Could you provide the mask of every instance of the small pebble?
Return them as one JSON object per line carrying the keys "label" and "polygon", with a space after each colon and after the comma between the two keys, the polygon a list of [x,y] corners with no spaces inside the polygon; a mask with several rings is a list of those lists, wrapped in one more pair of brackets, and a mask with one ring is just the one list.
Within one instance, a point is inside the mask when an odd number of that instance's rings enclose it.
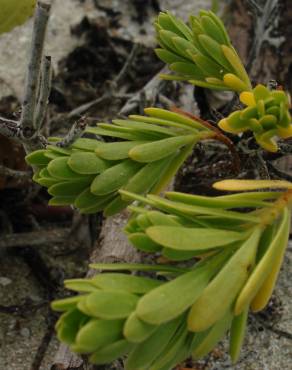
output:
{"label": "small pebble", "polygon": [[30,336],[30,330],[27,328],[22,328],[20,331],[20,335],[26,338],[29,338]]}
{"label": "small pebble", "polygon": [[5,286],[6,286],[12,283],[12,280],[6,277],[0,277],[0,285]]}

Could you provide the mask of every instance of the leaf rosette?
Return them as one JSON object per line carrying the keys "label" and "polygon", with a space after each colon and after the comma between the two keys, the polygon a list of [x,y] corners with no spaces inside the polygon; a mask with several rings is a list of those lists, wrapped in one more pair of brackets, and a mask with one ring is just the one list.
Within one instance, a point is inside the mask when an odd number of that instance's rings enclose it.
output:
{"label": "leaf rosette", "polygon": [[[118,190],[122,189],[140,194],[159,191],[168,184],[186,158],[191,152],[194,145],[201,139],[209,135],[209,130],[197,121],[180,114],[157,108],[149,108],[145,110],[149,117],[134,115],[125,120],[115,120],[111,123],[101,123],[96,127],[87,128],[86,133],[94,136],[94,138],[83,137],[78,139],[68,148],[58,147],[59,138],[45,149],[38,150],[26,156],[26,162],[38,168],[33,178],[36,182],[48,188],[48,192],[52,197],[49,202],[50,205],[73,205],[83,213],[95,213],[104,209],[106,217],[123,210],[130,202],[123,200]],[[102,142],[100,137],[110,137],[120,141],[110,142]]]}
{"label": "leaf rosette", "polygon": [[[233,190],[237,188],[248,192],[216,197],[205,197],[168,191],[166,199],[151,195],[144,197],[121,190],[122,197],[139,202],[139,205],[129,206],[134,214],[125,229],[129,239],[139,250],[162,254],[169,260],[193,260],[193,265],[187,268],[163,264],[146,265],[140,264],[96,264],[91,267],[105,271],[90,279],[66,280],[66,287],[82,294],[77,296],[54,302],[52,308],[64,312],[56,325],[59,339],[67,343],[74,352],[90,354],[90,361],[97,364],[110,362],[121,356],[128,355],[125,365],[126,370],[142,369],[169,370],[191,355],[198,360],[209,352],[230,329],[230,353],[233,363],[237,361],[244,336],[248,310],[258,311],[264,308],[270,298],[278,275],[289,236],[291,196],[292,185],[288,182],[276,181],[224,180],[213,185],[220,190]],[[151,272],[151,277],[122,274],[120,270]]]}
{"label": "leaf rosette", "polygon": [[292,136],[292,129],[291,116],[289,112],[290,104],[288,96],[281,90],[270,90],[264,86],[259,84],[251,91],[245,91],[240,94],[240,100],[247,107],[241,110],[238,110],[232,113],[226,118],[222,119],[218,124],[221,129],[234,134],[238,134],[247,131],[252,131],[258,144],[266,150],[272,152],[276,152],[278,148],[275,138],[288,138]]}
{"label": "leaf rosette", "polygon": [[155,23],[157,38],[160,47],[155,50],[158,57],[169,66],[169,69],[175,74],[171,75],[161,75],[162,78],[170,80],[185,80],[195,85],[217,90],[229,90],[238,92],[251,90],[251,83],[243,65],[236,51],[232,45],[223,23],[212,11],[201,10],[199,16],[190,15],[189,24],[187,24],[169,12],[164,12],[160,13]]}

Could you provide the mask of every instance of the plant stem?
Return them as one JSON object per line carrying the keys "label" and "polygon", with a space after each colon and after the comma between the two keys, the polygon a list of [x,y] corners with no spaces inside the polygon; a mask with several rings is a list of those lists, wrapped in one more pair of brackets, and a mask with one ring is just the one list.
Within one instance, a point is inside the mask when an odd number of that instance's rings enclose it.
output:
{"label": "plant stem", "polygon": [[29,139],[34,135],[36,126],[35,117],[35,113],[40,80],[40,75],[44,45],[46,30],[49,17],[50,5],[40,2],[37,3],[34,21],[32,40],[28,69],[27,74],[24,98],[22,109],[22,115],[21,119],[22,133],[25,139]]}

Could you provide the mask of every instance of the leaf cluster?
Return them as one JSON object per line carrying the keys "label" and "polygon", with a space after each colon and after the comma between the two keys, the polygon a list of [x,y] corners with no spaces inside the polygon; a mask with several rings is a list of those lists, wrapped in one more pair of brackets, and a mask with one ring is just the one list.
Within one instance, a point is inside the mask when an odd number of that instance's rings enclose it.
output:
{"label": "leaf cluster", "polygon": [[[76,140],[71,146],[64,148],[60,138],[51,138],[51,144],[44,149],[29,154],[25,160],[35,168],[34,180],[48,189],[51,205],[74,205],[82,213],[94,213],[103,210],[106,216],[113,215],[128,206],[132,214],[126,227],[125,232],[133,246],[143,252],[150,253],[161,260],[188,264],[189,268],[164,265],[100,264],[92,267],[105,271],[90,279],[65,280],[65,286],[79,295],[53,302],[53,309],[63,312],[56,326],[59,339],[68,344],[74,352],[90,355],[90,361],[96,364],[105,364],[127,354],[126,370],[169,370],[189,356],[200,358],[207,354],[226,333],[230,330],[230,353],[233,363],[237,361],[244,336],[248,312],[261,310],[265,307],[272,293],[281,265],[289,235],[292,184],[286,181],[252,180],[226,180],[214,184],[214,188],[241,193],[212,197],[190,195],[177,192],[167,192],[165,197],[157,196],[168,184],[189,155],[198,141],[214,137],[212,126],[187,115],[156,108],[147,108],[144,116],[134,115],[88,128],[84,136]],[[269,89],[260,84],[252,88],[250,80],[229,38],[222,21],[212,12],[201,11],[199,16],[191,16],[188,25],[168,12],[160,13],[155,24],[160,48],[155,51],[176,75],[163,75],[165,79],[186,80],[195,85],[218,90],[230,90],[240,94],[240,100],[246,107],[234,112],[219,122],[219,128],[233,134],[251,131],[259,145],[268,151],[278,151],[275,137],[286,138],[292,136],[288,96],[282,91]],[[151,272],[148,278],[122,273],[121,270]],[[111,137],[115,142],[103,142],[102,137]]]}
{"label": "leaf cluster", "polygon": [[251,91],[242,92],[240,95],[241,102],[247,106],[245,109],[235,111],[226,118],[219,121],[218,125],[223,130],[234,134],[238,134],[247,131],[252,131],[258,144],[266,150],[270,152],[277,152],[278,147],[274,137],[287,138],[291,137],[292,131],[291,116],[289,112],[290,103],[287,95],[281,90],[271,90],[260,84]]}
{"label": "leaf cluster", "polygon": [[134,115],[125,120],[113,120],[112,124],[101,123],[96,127],[87,128],[86,133],[100,137],[107,136],[124,141],[104,142],[95,138],[79,138],[68,149],[58,146],[59,139],[44,149],[38,150],[26,156],[26,161],[37,168],[34,177],[36,182],[48,188],[48,192],[52,197],[48,204],[53,205],[68,205],[72,204],[84,214],[93,213],[104,210],[106,216],[110,216],[124,209],[130,203],[117,192],[121,189],[139,194],[159,191],[168,184],[195,144],[202,138],[209,134],[208,129],[198,122],[183,115],[156,108],[147,108],[146,112],[149,117]]}
{"label": "leaf cluster", "polygon": [[278,274],[289,235],[290,217],[287,203],[282,192],[274,191],[249,192],[211,198],[173,192],[167,193],[167,199],[149,195],[145,198],[122,190],[123,195],[152,207],[131,206],[134,215],[126,227],[129,240],[140,250],[163,255],[171,261],[193,260],[194,264],[187,270],[165,265],[93,265],[96,269],[117,270],[147,270],[167,273],[168,281],[117,273],[102,273],[91,279],[78,279],[65,281],[66,287],[83,294],[52,303],[55,310],[65,311],[56,326],[60,340],[65,341],[75,352],[90,354],[90,361],[96,364],[102,364],[127,354],[126,370],[147,369],[156,370],[171,369],[179,362],[191,355],[198,360],[210,352],[226,332],[230,329],[230,355],[234,362],[238,359],[246,325],[247,314],[250,308],[254,311],[261,310],[268,302]]}

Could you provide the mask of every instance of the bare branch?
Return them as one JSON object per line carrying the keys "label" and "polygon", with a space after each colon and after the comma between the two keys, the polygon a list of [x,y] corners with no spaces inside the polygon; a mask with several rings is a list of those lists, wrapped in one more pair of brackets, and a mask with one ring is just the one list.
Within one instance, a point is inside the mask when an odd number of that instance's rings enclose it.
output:
{"label": "bare branch", "polygon": [[28,171],[23,171],[11,169],[2,165],[0,165],[0,175],[5,176],[13,177],[14,178],[23,180],[24,179],[31,179],[31,173]]}
{"label": "bare branch", "polygon": [[257,14],[259,16],[261,16],[263,12],[263,8],[255,1],[257,0],[246,0],[247,2],[250,6]]}
{"label": "bare branch", "polygon": [[16,121],[10,120],[3,117],[0,117],[0,134],[8,138],[10,138],[18,140],[18,139],[20,135],[20,127],[18,122]]}
{"label": "bare branch", "polygon": [[139,106],[139,102],[141,101],[141,96],[144,96],[145,100],[148,102],[149,100],[152,101],[156,98],[161,86],[164,82],[159,77],[159,75],[168,72],[168,70],[167,66],[165,66],[149,81],[147,83],[143,88],[134,94],[125,104],[121,109],[119,113],[119,115],[127,115],[132,112]]}
{"label": "bare branch", "polygon": [[68,118],[71,118],[82,114],[87,111],[93,107],[105,102],[107,100],[111,97],[109,95],[106,91],[102,96],[89,102],[85,103],[74,109],[68,114]]}
{"label": "bare branch", "polygon": [[31,49],[27,74],[24,98],[22,110],[21,124],[22,128],[22,134],[25,138],[29,138],[33,136],[35,127],[35,112],[37,101],[38,87],[39,89],[40,74],[43,52],[46,30],[49,17],[50,5],[39,1],[37,4],[34,21]]}
{"label": "bare branch", "polygon": [[15,233],[7,235],[2,235],[0,242],[0,248],[4,248],[28,246],[36,246],[53,243],[60,243],[65,241],[68,237],[70,233],[70,229],[61,229],[41,230],[24,233]]}
{"label": "bare branch", "polygon": [[47,110],[47,106],[51,88],[52,73],[51,58],[52,57],[46,56],[45,56],[42,64],[41,83],[38,104],[37,106],[35,122],[37,131],[39,131],[42,126],[44,120],[46,116]]}
{"label": "bare branch", "polygon": [[62,141],[57,143],[56,145],[60,147],[67,147],[71,145],[77,138],[79,138],[84,131],[86,127],[87,123],[86,122],[86,117],[84,116],[79,119],[79,120],[75,122],[68,133],[63,139]]}
{"label": "bare branch", "polygon": [[138,53],[141,49],[141,45],[137,43],[138,44],[134,44],[128,57],[122,68],[118,74],[114,79],[114,80],[111,82],[117,86],[120,84],[127,74],[129,70]]}
{"label": "bare branch", "polygon": [[126,75],[135,58],[141,47],[141,44],[134,44],[134,45],[125,63],[120,71],[116,77],[111,81],[107,82],[108,86],[105,90],[104,94],[100,97],[84,104],[76,108],[69,113],[68,118],[80,115],[87,111],[93,107],[103,103],[110,99],[128,99],[132,97],[132,94],[121,94],[119,91],[119,86]]}
{"label": "bare branch", "polygon": [[273,31],[277,29],[280,15],[279,12],[279,0],[267,0],[264,5],[263,9],[256,10],[255,7],[258,6],[255,1],[248,0],[248,3],[253,6],[253,9],[255,9],[254,39],[249,52],[248,61],[246,67],[248,71],[251,70],[253,62],[257,59],[260,52],[263,44],[267,42],[271,45],[277,48],[284,42],[285,38],[278,35]]}

